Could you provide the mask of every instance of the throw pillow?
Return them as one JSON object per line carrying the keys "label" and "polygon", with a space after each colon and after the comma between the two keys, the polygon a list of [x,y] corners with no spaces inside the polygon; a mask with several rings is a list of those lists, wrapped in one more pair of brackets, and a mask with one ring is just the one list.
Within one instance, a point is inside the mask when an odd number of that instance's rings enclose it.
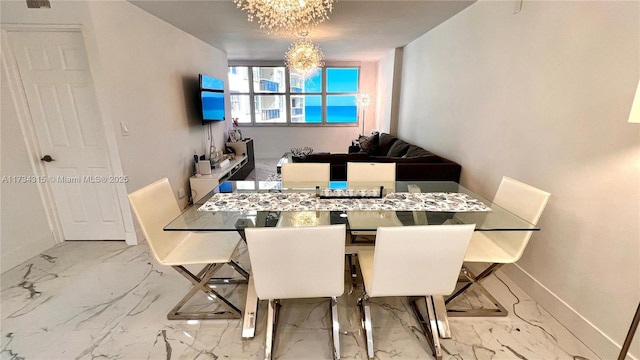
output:
{"label": "throw pillow", "polygon": [[401,157],[406,153],[408,149],[411,144],[408,143],[402,140],[397,140],[397,141],[393,143],[388,152],[386,155],[388,157]]}
{"label": "throw pillow", "polygon": [[363,151],[369,153],[376,145],[377,147],[378,139],[378,135],[377,133],[368,137],[364,136],[360,136],[358,140],[360,145],[361,151]]}
{"label": "throw pillow", "polygon": [[404,156],[405,157],[428,156],[433,154],[432,153],[422,148],[415,145],[411,145],[408,149]]}
{"label": "throw pillow", "polygon": [[378,147],[375,152],[370,155],[386,156],[389,151],[390,147],[398,140],[398,138],[389,134],[383,133],[382,132],[379,136]]}

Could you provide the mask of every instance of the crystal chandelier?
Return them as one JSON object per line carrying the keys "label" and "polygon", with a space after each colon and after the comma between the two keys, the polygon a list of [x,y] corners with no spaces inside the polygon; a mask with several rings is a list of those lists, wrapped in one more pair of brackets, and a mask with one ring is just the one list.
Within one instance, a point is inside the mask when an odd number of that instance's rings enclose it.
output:
{"label": "crystal chandelier", "polygon": [[311,27],[315,26],[326,19],[333,9],[334,0],[234,0],[234,3],[242,10],[246,10],[248,21],[252,21],[257,19],[261,29],[266,29],[269,33],[276,32],[286,31],[293,34],[299,34],[303,35],[307,34]]}
{"label": "crystal chandelier", "polygon": [[318,45],[309,40],[302,38],[292,43],[285,55],[285,64],[289,71],[305,79],[311,76],[320,68],[324,66],[324,56]]}

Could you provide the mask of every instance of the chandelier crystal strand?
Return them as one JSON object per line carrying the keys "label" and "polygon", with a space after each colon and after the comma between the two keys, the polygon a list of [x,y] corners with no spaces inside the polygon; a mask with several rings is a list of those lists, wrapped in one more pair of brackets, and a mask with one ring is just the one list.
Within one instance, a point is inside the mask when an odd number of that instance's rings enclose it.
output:
{"label": "chandelier crystal strand", "polygon": [[311,76],[320,68],[324,67],[324,56],[318,45],[309,40],[303,38],[296,41],[291,45],[285,55],[285,64],[291,72],[305,79]]}
{"label": "chandelier crystal strand", "polygon": [[270,33],[286,31],[293,34],[304,33],[328,18],[330,13],[332,12],[334,0],[233,0],[238,8],[247,12],[247,19],[251,22],[257,20],[261,29],[265,29]]}

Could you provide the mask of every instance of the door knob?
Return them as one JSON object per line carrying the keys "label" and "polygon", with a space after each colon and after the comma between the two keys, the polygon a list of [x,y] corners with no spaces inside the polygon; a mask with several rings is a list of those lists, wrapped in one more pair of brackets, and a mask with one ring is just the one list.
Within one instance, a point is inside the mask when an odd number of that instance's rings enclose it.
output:
{"label": "door knob", "polygon": [[55,159],[53,159],[50,155],[46,155],[42,157],[41,160],[47,162],[55,161]]}

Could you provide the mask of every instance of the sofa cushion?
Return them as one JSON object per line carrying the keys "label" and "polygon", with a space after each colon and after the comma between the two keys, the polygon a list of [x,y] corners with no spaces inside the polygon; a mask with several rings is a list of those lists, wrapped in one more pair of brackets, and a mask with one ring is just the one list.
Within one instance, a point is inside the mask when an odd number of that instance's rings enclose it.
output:
{"label": "sofa cushion", "polygon": [[380,133],[378,140],[378,147],[373,151],[375,152],[370,152],[370,155],[385,156],[388,152],[393,143],[399,139],[392,135],[384,133]]}
{"label": "sofa cushion", "polygon": [[407,157],[425,156],[432,155],[432,153],[418,146],[414,145],[410,145],[403,157]]}
{"label": "sofa cushion", "polygon": [[313,153],[300,160],[302,162],[314,162],[325,163],[329,162],[332,164],[346,164],[346,162],[355,161],[366,161],[369,157],[367,153],[363,152],[358,153],[344,154],[327,154],[329,153],[321,154]]}
{"label": "sofa cushion", "polygon": [[377,132],[376,134],[366,137],[368,136],[360,136],[358,140],[360,145],[360,147],[363,152],[370,153],[375,150],[375,149],[378,145],[378,138],[379,136]]}
{"label": "sofa cushion", "polygon": [[391,163],[389,162],[402,163],[441,163],[442,161],[440,157],[436,155],[430,154],[432,155],[409,157],[395,157],[377,156],[373,156],[369,157],[369,161],[374,162]]}
{"label": "sofa cushion", "polygon": [[396,140],[390,148],[386,155],[388,157],[401,157],[406,153],[408,149],[411,145],[403,140]]}

